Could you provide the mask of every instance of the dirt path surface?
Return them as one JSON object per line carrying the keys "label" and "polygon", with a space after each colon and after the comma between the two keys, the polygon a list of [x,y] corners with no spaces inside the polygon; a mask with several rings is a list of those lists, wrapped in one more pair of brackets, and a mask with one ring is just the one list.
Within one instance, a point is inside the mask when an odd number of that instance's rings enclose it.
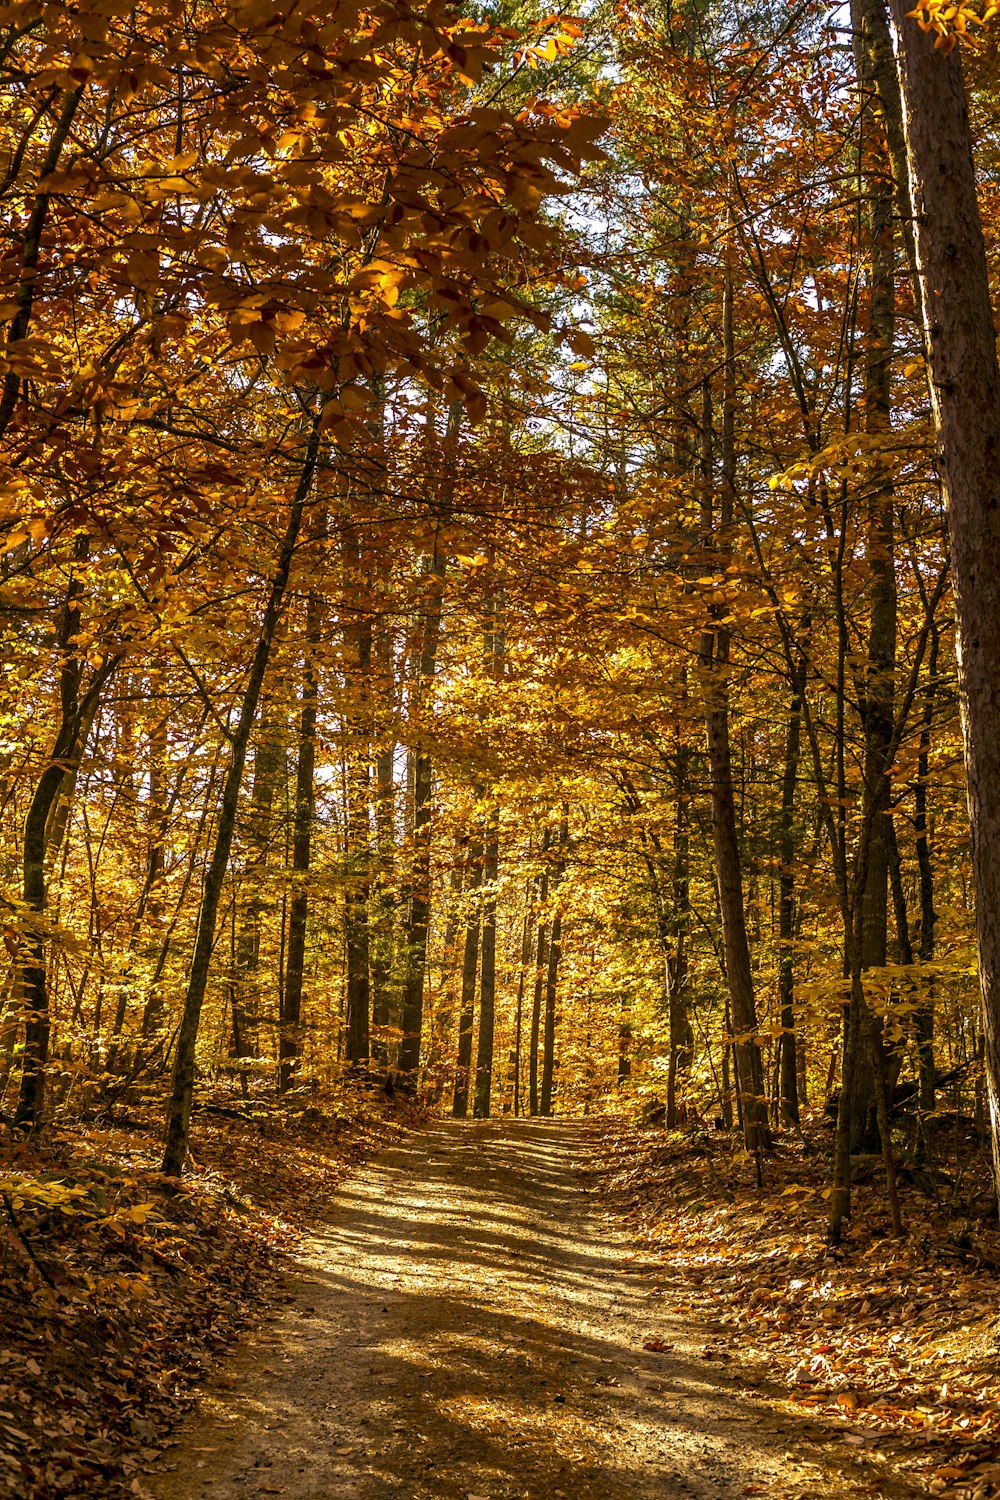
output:
{"label": "dirt path surface", "polygon": [[[226,1363],[150,1484],[157,1500],[237,1500],[275,1494],[294,1500],[552,1500],[723,1500],[746,1495],[833,1500],[858,1494],[900,1497],[919,1493],[889,1475],[877,1454],[848,1449],[835,1425],[771,1409],[764,1395],[706,1357],[707,1333],[670,1309],[670,1289],[661,1278],[624,1273],[633,1247],[595,1205],[572,1164],[587,1157],[587,1121],[437,1124],[372,1162],[339,1191],[326,1229],[303,1245],[284,1307]],[[654,1339],[667,1348],[643,1350]]]}

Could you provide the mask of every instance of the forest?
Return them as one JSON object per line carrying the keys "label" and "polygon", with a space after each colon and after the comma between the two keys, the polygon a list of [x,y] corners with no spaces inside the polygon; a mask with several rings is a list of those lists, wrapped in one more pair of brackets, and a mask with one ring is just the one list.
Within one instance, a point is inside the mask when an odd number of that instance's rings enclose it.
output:
{"label": "forest", "polygon": [[[16,0],[0,7],[0,663],[0,1496],[315,1494],[320,1490],[157,1475],[171,1428],[236,1335],[281,1301],[280,1278],[317,1224],[336,1241],[338,1185],[383,1151],[408,1192],[441,1152],[474,1200],[466,1223],[546,1181],[571,1222],[592,1194],[616,1223],[601,1253],[637,1258],[709,1362],[736,1360],[794,1454],[826,1442],[782,1418],[835,1424],[855,1467],[793,1478],[720,1460],[700,1490],[644,1458],[656,1495],[1000,1495],[1000,1225],[1000,380],[995,343],[1000,245],[1000,86],[993,1],[595,0],[575,15],[513,0]],[[331,1480],[323,1496],[645,1496],[635,1474],[536,1453],[534,1489],[490,1432],[475,1470]],[[665,1313],[639,1345],[667,1367],[682,1342]],[[403,1235],[373,1207],[368,1237]]]}

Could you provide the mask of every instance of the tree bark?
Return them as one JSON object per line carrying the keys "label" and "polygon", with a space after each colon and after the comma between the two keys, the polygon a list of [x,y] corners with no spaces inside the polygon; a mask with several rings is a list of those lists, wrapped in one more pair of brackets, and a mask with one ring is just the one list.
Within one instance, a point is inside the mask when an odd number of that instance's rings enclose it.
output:
{"label": "tree bark", "polygon": [[234,1048],[237,1058],[245,1060],[259,1056],[258,1026],[261,1012],[259,985],[261,933],[267,902],[262,886],[267,874],[272,833],[272,816],[274,795],[284,756],[275,725],[264,712],[254,758],[253,786],[247,832],[248,854],[246,876],[248,889],[240,919],[236,947],[234,1005]]}
{"label": "tree bark", "polygon": [[[346,968],[346,1020],[345,1053],[348,1064],[355,1069],[367,1064],[370,1051],[371,998],[369,905],[371,894],[371,834],[370,827],[372,715],[371,671],[372,665],[372,624],[370,614],[360,613],[347,630],[347,657],[355,679],[355,690],[361,701],[352,715],[345,754],[347,805],[345,813],[345,848],[347,880],[344,903]],[[356,566],[360,583],[361,551],[355,537],[348,538],[349,561]]]}
{"label": "tree bark", "polygon": [[[884,968],[887,961],[890,791],[888,757],[894,736],[897,597],[895,570],[895,497],[885,458],[874,450],[867,523],[867,562],[871,578],[868,651],[862,712],[864,739],[862,811],[870,826],[864,882],[854,891],[861,915],[861,960],[863,971]],[[879,56],[868,0],[855,1],[852,11],[861,111],[860,179],[867,208],[864,227],[868,258],[868,317],[864,348],[864,426],[867,435],[888,440],[891,436],[891,365],[895,332],[895,258],[892,185],[886,170],[885,145],[875,108],[877,80],[872,70]],[[861,1045],[851,1099],[851,1152],[878,1150],[879,1130],[871,1069],[881,1052],[881,1026],[873,1016],[870,1023],[879,1034],[879,1047]]]}
{"label": "tree bark", "polygon": [[798,1125],[800,1117],[798,1047],[795,1006],[794,965],[793,947],[795,935],[795,847],[794,826],[795,794],[801,743],[801,702],[805,687],[807,661],[803,653],[793,684],[786,737],[779,820],[779,833],[778,996],[782,1031],[779,1060],[779,1117],[786,1122]]}
{"label": "tree bark", "polygon": [[[562,941],[562,913],[557,906],[550,923],[545,977],[541,1083],[538,1113],[544,1117],[551,1116],[554,1087],[556,1022],[556,1005]],[[565,869],[565,852],[568,836],[568,806],[564,803],[558,837],[558,852],[552,882],[557,894],[562,881]]]}
{"label": "tree bark", "polygon": [[468,1114],[477,970],[479,953],[481,919],[478,895],[484,873],[482,849],[477,845],[471,852],[471,867],[466,893],[471,899],[465,928],[455,1085],[453,1103],[453,1116],[464,1119]]}
{"label": "tree bark", "polygon": [[318,674],[316,656],[319,634],[319,601],[314,591],[310,591],[307,599],[302,684],[301,690],[292,841],[292,889],[289,903],[287,948],[279,1028],[278,1093],[284,1093],[292,1086],[299,1068],[301,1052],[301,1021],[309,906],[309,881],[315,802],[315,775]]}
{"label": "tree bark", "polygon": [[[920,924],[918,946],[918,957],[921,965],[930,965],[934,958],[936,913],[934,902],[934,876],[927,802],[927,794],[941,632],[932,625],[928,665],[928,675],[919,741],[914,815],[915,845],[919,876]],[[935,1002],[933,986],[922,978],[919,1005],[914,1018],[917,1037],[919,1085],[918,1107],[919,1141],[924,1154],[929,1154],[933,1146],[933,1115],[936,1103],[936,1069],[934,1049]]]}
{"label": "tree bark", "polygon": [[548,854],[551,844],[551,829],[546,828],[543,835],[540,852],[543,863],[538,889],[538,904],[541,915],[537,930],[535,946],[535,969],[529,1030],[529,1075],[528,1079],[529,1115],[533,1117],[538,1114],[538,1068],[542,1005],[548,962],[548,921],[545,913],[549,888],[549,875]]}
{"label": "tree bark", "polygon": [[930,355],[931,392],[941,474],[947,501],[958,640],[959,688],[965,746],[987,1086],[995,1178],[1000,1190],[1000,736],[997,732],[1000,689],[1000,381],[986,256],[977,197],[968,114],[959,48],[944,55],[909,16],[903,0],[890,0],[915,213],[917,260],[922,283],[925,328]]}
{"label": "tree bark", "polygon": [[[729,693],[730,633],[725,624],[713,622],[702,634],[699,656],[705,711],[707,752],[711,786],[712,827],[727,976],[732,1015],[734,1057],[746,1148],[758,1152],[771,1147],[763,1069],[757,1034],[757,1019],[750,952],[746,927],[741,864],[734,797],[729,726]],[[719,532],[715,537],[712,495],[712,421],[710,388],[706,379],[703,389],[702,524],[706,544],[718,571],[723,573],[730,554],[735,492],[735,359],[731,257],[727,251],[723,311],[725,367],[722,446],[722,497]]]}
{"label": "tree bark", "polygon": [[[59,671],[60,720],[51,756],[35,787],[25,820],[22,857],[22,899],[31,916],[22,937],[19,967],[19,989],[24,1018],[24,1044],[15,1125],[33,1131],[41,1124],[50,1038],[50,1019],[43,917],[48,898],[47,853],[53,813],[67,776],[74,776],[104,688],[122,660],[122,654],[105,657],[82,693],[82,660],[74,644],[81,625],[80,604],[82,585],[75,570],[71,576],[55,635],[61,659]],[[82,562],[86,555],[86,543],[77,546],[75,561]]]}
{"label": "tree bark", "polygon": [[181,1176],[188,1150],[198,1030],[209,974],[219,906],[230,855],[247,752],[274,637],[283,613],[285,596],[306,503],[312,484],[321,442],[315,417],[308,437],[301,475],[293,498],[265,608],[236,727],[231,739],[231,757],[223,787],[213,851],[205,877],[196,937],[177,1040],[166,1120],[166,1133],[162,1172],[168,1176]]}
{"label": "tree bark", "polygon": [[475,1118],[489,1118],[491,1106],[495,1011],[497,897],[496,893],[499,859],[497,816],[494,808],[488,813],[484,857],[484,880],[487,890],[483,908],[480,968],[480,998],[474,1107]]}
{"label": "tree bark", "polygon": [[522,1032],[526,977],[531,958],[532,882],[529,877],[525,887],[520,962],[515,1012],[514,1043],[512,1058],[513,1083],[512,1094],[512,1111],[517,1119],[522,1112],[521,1070],[522,1066]]}
{"label": "tree bark", "polygon": [[[675,807],[674,855],[672,877],[672,911],[668,926],[672,930],[661,934],[664,952],[670,1046],[668,1068],[665,1124],[669,1130],[683,1125],[686,1120],[686,1106],[683,1096],[683,1085],[689,1071],[694,1048],[694,1036],[688,1009],[688,962],[687,943],[690,915],[689,753],[681,738],[683,730],[678,726],[674,783]],[[659,902],[661,927],[664,915],[662,897]],[[655,873],[650,865],[650,879]]]}

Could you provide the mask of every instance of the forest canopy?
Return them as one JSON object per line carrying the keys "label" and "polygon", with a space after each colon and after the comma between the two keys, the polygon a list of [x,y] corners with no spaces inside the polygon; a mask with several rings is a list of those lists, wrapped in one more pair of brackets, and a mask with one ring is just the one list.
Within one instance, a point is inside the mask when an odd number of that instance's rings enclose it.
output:
{"label": "forest canopy", "polygon": [[167,1113],[165,1172],[184,1168],[193,1106],[221,1086],[235,1099],[306,1098],[341,1083],[399,1090],[458,1114],[603,1112],[624,1100],[671,1128],[739,1128],[760,1172],[776,1132],[836,1116],[832,1228],[850,1211],[850,1157],[885,1149],[892,1197],[892,1134],[915,1157],[929,1154],[942,1108],[988,1128],[974,894],[989,897],[970,842],[958,681],[937,345],[924,266],[933,216],[917,214],[919,133],[889,32],[905,23],[971,112],[984,294],[995,298],[1000,130],[995,52],[964,43],[995,10],[923,4],[910,18],[868,0],[847,7],[616,3],[574,17],[533,7],[385,4],[29,3],[3,8],[0,442],[2,446],[0,849],[5,956],[0,1041],[4,1119],[19,1130],[150,1101]]}

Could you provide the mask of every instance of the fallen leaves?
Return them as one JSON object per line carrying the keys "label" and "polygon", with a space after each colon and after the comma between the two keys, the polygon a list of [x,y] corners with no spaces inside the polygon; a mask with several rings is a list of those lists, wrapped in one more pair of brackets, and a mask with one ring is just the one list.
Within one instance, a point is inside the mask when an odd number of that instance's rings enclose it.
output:
{"label": "fallen leaves", "polygon": [[[824,1137],[781,1147],[768,1165],[768,1188],[758,1193],[746,1167],[727,1158],[728,1143],[703,1135],[670,1135],[616,1125],[604,1142],[604,1187],[631,1223],[638,1245],[626,1272],[654,1271],[667,1293],[667,1309],[704,1319],[713,1335],[703,1360],[738,1358],[742,1368],[763,1374],[762,1395],[774,1406],[844,1424],[848,1447],[884,1449],[916,1471],[922,1486],[939,1495],[1000,1497],[1000,1374],[996,1369],[999,1233],[962,1216],[962,1202],[905,1188],[906,1241],[892,1239],[876,1184],[855,1189],[855,1212],[848,1245],[833,1250],[825,1240]],[[980,1168],[974,1159],[963,1170],[973,1193]],[[646,1341],[645,1349],[669,1348],[664,1339]]]}
{"label": "fallen leaves", "polygon": [[270,1100],[265,1126],[225,1105],[220,1120],[202,1114],[198,1131],[199,1165],[177,1193],[159,1176],[159,1105],[140,1111],[118,1126],[79,1133],[66,1129],[30,1149],[18,1140],[0,1150],[0,1182],[9,1204],[6,1234],[0,1229],[0,1498],[46,1500],[58,1495],[100,1494],[103,1500],[133,1500],[144,1493],[141,1476],[158,1456],[163,1437],[192,1400],[192,1389],[273,1294],[269,1294],[297,1230],[321,1219],[334,1188],[359,1156],[401,1133],[404,1122],[364,1100],[342,1097],[279,1113]]}

